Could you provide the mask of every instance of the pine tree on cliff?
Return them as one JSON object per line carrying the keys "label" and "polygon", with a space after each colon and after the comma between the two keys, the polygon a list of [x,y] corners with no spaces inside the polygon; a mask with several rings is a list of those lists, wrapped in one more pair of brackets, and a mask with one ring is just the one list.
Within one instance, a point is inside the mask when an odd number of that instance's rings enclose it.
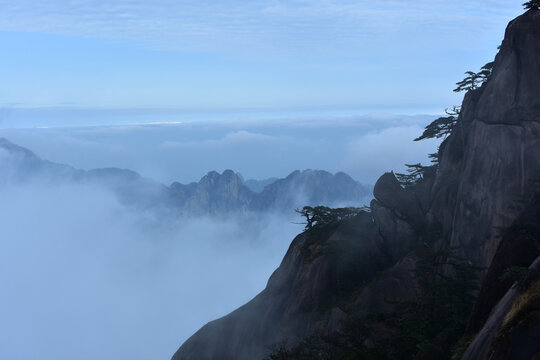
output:
{"label": "pine tree on cliff", "polygon": [[532,9],[540,9],[540,0],[530,0],[530,1],[523,3],[523,5],[527,10]]}
{"label": "pine tree on cliff", "polygon": [[[467,77],[461,81],[456,84],[457,88],[452,91],[458,92],[475,90],[486,82],[490,79],[494,63],[495,62],[489,62],[483,66],[478,73],[470,71],[466,72]],[[540,1],[540,0],[536,0],[536,1]]]}
{"label": "pine tree on cliff", "polygon": [[456,106],[453,106],[452,109],[445,109],[446,114],[450,116],[438,118],[431,123],[425,127],[423,134],[419,137],[414,139],[414,141],[419,141],[425,139],[445,137],[451,133],[457,121],[460,111],[460,107]]}

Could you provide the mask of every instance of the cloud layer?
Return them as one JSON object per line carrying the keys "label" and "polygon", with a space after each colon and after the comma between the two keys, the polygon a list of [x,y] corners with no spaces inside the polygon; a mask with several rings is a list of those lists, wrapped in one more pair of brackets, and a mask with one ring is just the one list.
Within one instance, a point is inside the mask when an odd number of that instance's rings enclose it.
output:
{"label": "cloud layer", "polygon": [[301,228],[287,219],[268,214],[262,218],[232,217],[226,220],[203,218],[165,219],[149,213],[136,213],[118,204],[112,195],[97,188],[74,186],[43,186],[35,185],[0,187],[0,220],[0,281],[3,289],[0,297],[1,337],[0,358],[25,360],[38,358],[59,360],[168,359],[185,339],[208,321],[224,315],[248,300],[264,287],[266,280],[279,263],[293,236]]}
{"label": "cloud layer", "polygon": [[294,170],[320,169],[332,172],[344,171],[364,184],[373,184],[382,173],[391,170],[402,171],[405,163],[428,162],[427,154],[435,152],[438,141],[412,142],[435,116],[399,116],[379,114],[357,117],[278,119],[270,121],[261,120],[205,121],[167,125],[146,125],[37,129],[0,129],[0,134],[15,143],[33,150],[42,158],[84,169],[103,167],[115,167],[132,169],[143,175],[167,184],[177,181],[184,183],[197,181],[210,170],[222,171],[229,169],[239,172],[247,179],[263,179],[271,177],[285,177]]}
{"label": "cloud layer", "polygon": [[[261,290],[283,256],[295,234],[301,231],[295,214],[232,215],[226,218],[191,217],[178,219],[150,212],[138,212],[120,205],[112,193],[92,186],[43,184],[35,181],[26,185],[0,184],[0,283],[4,284],[0,302],[0,338],[7,340],[0,348],[0,358],[26,360],[38,357],[57,360],[130,359],[167,359],[185,339],[208,321],[224,315],[247,301]],[[255,120],[205,121],[170,124],[10,129],[0,129],[0,136],[32,150],[41,158],[87,169],[112,166],[132,169],[165,183],[194,181],[209,171],[230,168],[249,178],[283,177],[295,169],[311,168],[346,172],[364,183],[372,184],[384,171],[402,170],[403,164],[427,160],[427,153],[435,151],[438,142],[411,142],[432,117],[377,114],[368,116]]]}

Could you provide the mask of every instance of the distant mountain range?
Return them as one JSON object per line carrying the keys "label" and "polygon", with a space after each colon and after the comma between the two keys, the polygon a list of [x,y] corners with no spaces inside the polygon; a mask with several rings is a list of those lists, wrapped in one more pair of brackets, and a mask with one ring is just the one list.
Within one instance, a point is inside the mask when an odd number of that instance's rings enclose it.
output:
{"label": "distant mountain range", "polygon": [[197,182],[186,184],[175,182],[168,186],[147,178],[142,177],[134,171],[115,168],[105,168],[86,171],[41,159],[30,150],[14,144],[4,138],[0,138],[0,183],[47,183],[59,184],[70,182],[101,187],[112,191],[122,203],[144,208],[165,207],[181,213],[196,215],[254,211],[289,211],[307,205],[346,206],[360,206],[370,201],[371,188],[359,183],[343,172],[332,174],[326,171],[314,170],[295,171],[283,179],[273,178],[262,180],[252,180],[244,181],[241,175],[226,169],[222,174],[212,170]]}

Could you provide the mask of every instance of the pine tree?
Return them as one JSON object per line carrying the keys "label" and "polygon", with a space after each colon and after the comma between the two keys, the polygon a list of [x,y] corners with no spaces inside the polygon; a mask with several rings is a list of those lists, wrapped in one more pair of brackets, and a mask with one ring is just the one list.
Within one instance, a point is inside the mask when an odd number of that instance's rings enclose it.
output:
{"label": "pine tree", "polygon": [[[466,78],[456,84],[457,88],[452,91],[458,92],[475,90],[489,80],[491,77],[494,62],[490,62],[481,67],[480,71],[477,73],[470,71],[464,72],[467,76]],[[533,0],[538,2],[539,0]]]}
{"label": "pine tree", "polygon": [[452,91],[456,92],[467,91],[472,91],[477,89],[482,82],[480,77],[479,74],[471,71],[468,71],[464,73],[469,76],[466,77],[466,78],[455,84],[458,86]]}
{"label": "pine tree", "polygon": [[525,9],[529,10],[530,9],[540,9],[540,0],[531,0],[522,4],[523,5]]}
{"label": "pine tree", "polygon": [[419,141],[425,139],[434,138],[438,138],[449,135],[454,127],[457,121],[457,117],[451,115],[451,116],[437,118],[431,123],[425,127],[423,134],[419,137],[414,139],[414,141]]}
{"label": "pine tree", "polygon": [[397,179],[401,184],[401,185],[405,187],[409,187],[413,186],[418,183],[419,180],[423,179],[425,171],[431,167],[429,166],[424,166],[419,163],[415,164],[404,164],[407,168],[407,174],[403,173],[395,173]]}
{"label": "pine tree", "polygon": [[451,133],[457,122],[460,111],[460,107],[454,105],[452,108],[445,109],[445,113],[450,116],[445,117],[441,117],[436,119],[431,123],[425,127],[423,134],[419,137],[414,139],[414,141],[419,141],[424,139],[445,137]]}
{"label": "pine tree", "polygon": [[336,208],[332,208],[324,206],[319,206],[313,207],[309,206],[305,206],[300,210],[295,208],[295,212],[306,218],[306,223],[300,223],[306,225],[305,229],[308,230],[318,226],[333,224],[343,220],[351,218],[358,215],[361,211],[369,211],[370,209],[366,207],[358,208],[354,207]]}

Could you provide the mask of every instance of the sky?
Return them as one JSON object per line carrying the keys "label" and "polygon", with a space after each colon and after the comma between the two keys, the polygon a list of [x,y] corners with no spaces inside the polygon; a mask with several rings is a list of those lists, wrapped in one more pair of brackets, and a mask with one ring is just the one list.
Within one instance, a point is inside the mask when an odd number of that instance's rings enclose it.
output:
{"label": "sky", "polygon": [[[113,111],[136,109],[158,113],[174,109],[194,113],[218,111],[290,111],[363,113],[377,111],[406,114],[434,113],[459,102],[462,96],[451,91],[466,70],[476,70],[492,59],[501,40],[507,22],[522,12],[521,0],[417,0],[413,1],[373,0],[305,0],[283,1],[273,0],[173,1],[167,0],[137,1],[133,0],[67,1],[0,0],[0,45],[4,56],[0,57],[0,121],[11,118],[10,127],[17,127],[17,110],[34,110],[33,119],[51,117],[50,112],[79,111],[62,122],[62,126],[83,125],[85,111]],[[48,121],[36,121],[31,126],[49,126]]]}
{"label": "sky", "polygon": [[0,136],[29,149],[44,159],[86,170],[107,167],[126,168],[168,185],[175,181],[186,183],[198,181],[209,171],[223,172],[228,169],[238,172],[246,179],[265,179],[273,177],[283,178],[295,170],[320,169],[332,172],[344,171],[355,179],[366,185],[373,185],[381,174],[387,171],[405,172],[404,164],[429,163],[428,154],[436,151],[440,138],[413,142],[434,117],[379,114],[352,116],[267,119],[251,119],[200,121],[163,124],[129,124],[131,125],[0,129]]}
{"label": "sky", "polygon": [[[110,167],[127,168],[165,184],[197,181],[209,171],[231,169],[249,179],[284,177],[296,169],[344,171],[363,184],[373,185],[384,171],[404,171],[405,164],[428,163],[428,154],[436,151],[439,140],[412,141],[445,108],[460,104],[462,95],[451,92],[466,70],[476,70],[493,59],[507,23],[522,12],[521,0],[421,0],[409,1],[379,0],[251,0],[152,0],[62,0],[0,0],[0,136],[29,149],[44,159],[82,169]],[[0,281],[5,291],[0,292],[0,359],[168,359],[183,341],[206,322],[226,314],[257,295],[280,262],[292,239],[302,229],[289,214],[232,216],[227,219],[196,217],[173,218],[125,207],[107,190],[75,184],[50,184],[46,178],[31,184],[0,183]]]}

